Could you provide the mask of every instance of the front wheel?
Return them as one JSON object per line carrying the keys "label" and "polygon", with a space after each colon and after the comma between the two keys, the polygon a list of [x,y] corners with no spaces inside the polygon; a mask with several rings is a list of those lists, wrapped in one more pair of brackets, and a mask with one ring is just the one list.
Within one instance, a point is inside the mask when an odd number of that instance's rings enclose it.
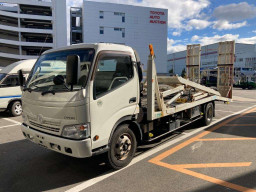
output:
{"label": "front wheel", "polygon": [[22,111],[22,106],[20,101],[16,101],[12,103],[10,107],[10,112],[12,116],[17,116],[21,115]]}
{"label": "front wheel", "polygon": [[110,148],[108,152],[108,162],[111,167],[116,170],[120,169],[128,165],[131,161],[135,153],[137,145],[136,138],[132,130],[130,129],[128,124],[124,124],[119,127],[114,133],[111,139],[110,146],[109,145]]}

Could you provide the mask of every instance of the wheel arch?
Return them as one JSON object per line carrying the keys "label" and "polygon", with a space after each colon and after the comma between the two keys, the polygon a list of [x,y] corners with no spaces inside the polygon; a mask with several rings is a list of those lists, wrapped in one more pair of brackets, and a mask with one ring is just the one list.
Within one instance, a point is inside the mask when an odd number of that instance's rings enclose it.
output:
{"label": "wheel arch", "polygon": [[142,141],[143,137],[143,136],[140,126],[137,122],[133,120],[133,116],[129,115],[131,116],[127,116],[123,117],[116,122],[111,132],[108,143],[109,144],[114,133],[118,128],[119,126],[124,124],[128,124],[130,129],[132,130],[136,137],[137,142],[140,143]]}
{"label": "wheel arch", "polygon": [[11,106],[14,102],[19,101],[22,105],[22,101],[21,98],[15,98],[10,100],[9,99],[7,109],[10,109]]}

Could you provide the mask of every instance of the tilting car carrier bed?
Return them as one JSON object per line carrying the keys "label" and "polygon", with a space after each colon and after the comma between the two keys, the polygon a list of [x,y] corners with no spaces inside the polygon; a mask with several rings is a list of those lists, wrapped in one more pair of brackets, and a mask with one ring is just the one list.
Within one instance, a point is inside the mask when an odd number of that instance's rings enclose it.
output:
{"label": "tilting car carrier bed", "polygon": [[[207,125],[211,122],[214,115],[214,110],[215,106],[214,101],[222,101],[226,103],[230,102],[232,100],[230,98],[222,97],[220,93],[210,88],[191,81],[178,76],[162,76],[158,77],[156,71],[156,67],[154,59],[154,53],[152,45],[150,45],[151,53],[148,58],[147,73],[147,80],[145,84],[144,83],[145,88],[142,94],[142,101],[141,103],[142,107],[146,113],[147,122],[151,122],[144,125],[144,132],[148,132],[153,131],[154,127],[155,127],[153,121],[163,117],[168,117],[164,123],[169,126],[169,130],[155,137],[154,138],[154,134],[149,134],[151,138],[148,137],[149,141],[151,141],[163,135],[165,135],[194,121],[200,119],[202,119],[203,124]],[[164,125],[161,123],[162,127]]]}
{"label": "tilting car carrier bed", "polygon": [[99,43],[100,44],[80,44],[54,50],[46,51],[37,61],[23,89],[22,101],[23,105],[23,116],[22,132],[27,139],[49,149],[74,157],[82,158],[106,152],[109,164],[115,169],[119,169],[129,164],[135,153],[137,146],[158,138],[199,119],[205,125],[210,124],[214,115],[215,101],[229,102],[229,98],[222,97],[219,92],[199,84],[177,76],[167,77],[157,77],[156,68],[154,60],[155,56],[152,45],[150,45],[150,54],[148,58],[147,75],[147,84],[142,88],[142,71],[138,54],[135,50],[130,47],[123,45]]}

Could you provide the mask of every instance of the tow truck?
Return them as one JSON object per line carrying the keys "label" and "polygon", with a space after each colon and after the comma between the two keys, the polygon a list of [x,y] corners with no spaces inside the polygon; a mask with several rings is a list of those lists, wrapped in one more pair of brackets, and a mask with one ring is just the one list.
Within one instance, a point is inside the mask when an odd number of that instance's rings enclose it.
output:
{"label": "tow truck", "polygon": [[[22,87],[23,121],[21,128],[25,138],[48,149],[73,157],[84,158],[103,153],[107,155],[107,162],[114,169],[121,169],[130,163],[135,153],[137,146],[156,139],[172,132],[195,121],[199,121],[205,125],[209,125],[215,114],[215,101],[230,102],[230,98],[222,97],[219,92],[178,76],[166,77],[158,77],[156,71],[155,56],[152,44],[148,58],[146,82],[142,82],[143,76],[139,55],[134,49],[128,46],[115,44],[97,43],[99,44],[80,44],[46,51],[40,57],[35,64],[26,83],[20,78]],[[19,75],[22,76],[22,70]]]}

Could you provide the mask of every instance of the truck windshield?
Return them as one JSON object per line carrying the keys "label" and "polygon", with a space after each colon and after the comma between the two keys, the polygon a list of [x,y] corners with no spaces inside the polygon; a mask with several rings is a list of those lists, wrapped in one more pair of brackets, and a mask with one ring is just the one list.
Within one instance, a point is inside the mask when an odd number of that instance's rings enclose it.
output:
{"label": "truck windshield", "polygon": [[63,85],[55,85],[53,81],[54,77],[58,76],[62,76],[66,83],[66,63],[68,55],[78,55],[80,59],[80,76],[77,85],[74,85],[74,90],[78,90],[85,86],[87,79],[90,67],[92,63],[94,57],[94,53],[95,53],[94,49],[77,49],[73,50],[69,50],[50,53],[41,56],[36,63],[28,79],[26,87],[31,90],[40,91],[68,91],[67,87]]}
{"label": "truck windshield", "polygon": [[0,83],[4,78],[4,76],[5,78],[7,74],[1,73],[0,74]]}

